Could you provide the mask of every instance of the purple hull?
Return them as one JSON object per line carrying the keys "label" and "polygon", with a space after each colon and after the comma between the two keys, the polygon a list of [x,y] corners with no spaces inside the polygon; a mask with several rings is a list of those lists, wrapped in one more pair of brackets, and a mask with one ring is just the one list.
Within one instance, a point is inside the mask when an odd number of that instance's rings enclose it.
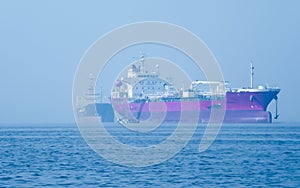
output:
{"label": "purple hull", "polygon": [[[270,112],[264,111],[229,111],[229,110],[225,112],[225,114],[224,119],[212,119],[211,122],[235,123],[268,123],[272,122],[272,116]],[[167,112],[164,117],[164,121],[162,122],[177,122],[181,121],[185,123],[192,123],[196,121],[200,123],[208,123],[210,119],[211,111],[206,110],[208,111],[201,111],[198,116],[193,115],[187,116],[186,115],[184,119],[180,119],[181,113],[180,111],[174,112]],[[144,121],[148,119],[150,117],[150,113],[143,113],[140,118],[140,121]],[[138,115],[135,113],[133,113],[133,115]],[[154,116],[156,116],[155,113]]]}
{"label": "purple hull", "polygon": [[[195,98],[183,99],[174,99],[170,98],[165,100],[153,101],[149,100],[145,100],[133,102],[127,102],[127,99],[117,102],[112,100],[113,107],[122,119],[137,121],[143,121],[157,117],[163,117],[163,122],[176,122],[180,121],[185,122],[192,122],[197,121],[201,123],[207,123],[210,119],[211,111],[212,109],[225,111],[224,119],[221,117],[210,121],[213,122],[236,123],[268,123],[272,122],[272,114],[266,110],[269,104],[273,99],[277,99],[277,95],[280,90],[278,89],[270,89],[268,90],[252,90],[230,91],[226,92],[226,100],[206,100]],[[182,112],[184,112],[185,116],[181,116]]]}

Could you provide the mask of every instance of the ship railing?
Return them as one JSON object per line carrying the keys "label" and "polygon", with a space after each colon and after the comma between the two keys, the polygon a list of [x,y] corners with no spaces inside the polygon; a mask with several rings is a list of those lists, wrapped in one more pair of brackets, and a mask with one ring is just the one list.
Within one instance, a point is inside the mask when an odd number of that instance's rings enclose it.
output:
{"label": "ship railing", "polygon": [[278,87],[269,87],[259,86],[256,88],[247,87],[239,88],[234,88],[230,89],[230,92],[266,92],[274,90],[274,91],[276,90],[280,90],[280,88]]}

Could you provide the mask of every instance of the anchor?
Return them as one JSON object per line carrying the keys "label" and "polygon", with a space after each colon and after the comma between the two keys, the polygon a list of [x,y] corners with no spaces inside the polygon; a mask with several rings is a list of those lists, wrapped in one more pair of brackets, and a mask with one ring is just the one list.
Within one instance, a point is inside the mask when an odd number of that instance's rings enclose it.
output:
{"label": "anchor", "polygon": [[276,95],[274,98],[276,102],[275,112],[275,116],[274,119],[278,119],[279,116],[278,111],[278,98]]}

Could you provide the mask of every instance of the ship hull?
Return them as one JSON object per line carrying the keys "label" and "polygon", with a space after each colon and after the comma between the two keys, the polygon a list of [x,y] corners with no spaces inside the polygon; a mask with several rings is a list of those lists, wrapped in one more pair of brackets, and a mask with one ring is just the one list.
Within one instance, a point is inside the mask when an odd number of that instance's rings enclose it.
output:
{"label": "ship hull", "polygon": [[[232,123],[272,123],[272,116],[270,112],[266,111],[259,110],[253,111],[254,110],[249,111],[247,110],[243,111],[227,110],[224,115],[224,119],[210,119],[211,115],[211,111],[207,110],[208,111],[200,111],[198,117],[193,111],[192,113],[186,112],[187,115],[181,115],[182,111],[177,111],[167,112],[164,116],[163,123],[176,123],[180,122],[185,123],[196,123],[194,122],[203,123],[208,123],[209,121],[213,123],[215,122]],[[95,116],[84,116],[89,120],[105,122],[112,122],[116,121],[114,114],[111,108],[107,108],[103,109],[102,105],[96,104],[99,115],[96,119]],[[143,112],[139,120],[139,121],[146,121],[152,116],[157,116],[162,114],[158,112],[154,113],[155,112],[149,113]],[[135,120],[132,122],[137,122],[136,118],[130,119],[129,118],[126,120]],[[132,113],[133,117],[137,117],[137,113]],[[107,113],[102,113],[105,111]]]}
{"label": "ship hull", "polygon": [[[272,115],[267,109],[270,102],[277,97],[279,90],[265,90],[263,91],[255,91],[247,92],[249,91],[237,92],[227,92],[225,99],[214,100],[192,99],[186,100],[168,98],[162,101],[141,100],[133,102],[130,102],[126,99],[116,101],[112,101],[112,106],[120,120],[124,120],[134,122],[139,122],[152,120],[158,122],[176,122],[191,123],[196,122],[203,123],[212,122],[235,123],[272,123]],[[211,119],[212,110],[220,114],[219,116],[215,116]]]}
{"label": "ship hull", "polygon": [[[226,123],[271,123],[272,121],[272,117],[271,112],[258,110],[259,111],[239,111],[229,110],[225,111],[224,116],[220,117],[218,116],[214,118],[211,118],[211,111],[206,110],[208,111],[200,111],[198,115],[195,115],[194,111],[193,113],[186,112],[185,115],[181,115],[182,111],[177,111],[169,112],[165,113],[163,120],[161,122],[167,123],[170,122],[179,123],[177,122],[188,123],[209,123],[207,122],[216,123],[221,123],[219,122]],[[156,112],[152,113],[145,113],[140,117],[139,122],[147,121],[151,115],[155,117],[161,116],[161,114],[157,112],[155,113]],[[138,115],[135,113],[133,113],[133,117],[134,116]],[[158,122],[160,122],[159,119]]]}
{"label": "ship hull", "polygon": [[[153,101],[149,100],[138,100],[130,102],[127,98],[112,100],[111,103],[99,103],[86,105],[84,109],[78,112],[80,117],[84,117],[90,119],[94,119],[95,116],[97,121],[108,122],[120,121],[125,122],[143,122],[147,121],[158,122],[164,122],[201,123],[215,122],[232,123],[272,123],[272,114],[267,109],[268,105],[273,99],[277,99],[278,90],[269,90],[267,91],[257,91],[249,92],[245,91],[241,92],[227,92],[225,98],[216,100],[205,100],[197,98],[184,99],[176,98],[168,98],[166,99]],[[212,112],[221,114],[219,115],[211,117]]]}

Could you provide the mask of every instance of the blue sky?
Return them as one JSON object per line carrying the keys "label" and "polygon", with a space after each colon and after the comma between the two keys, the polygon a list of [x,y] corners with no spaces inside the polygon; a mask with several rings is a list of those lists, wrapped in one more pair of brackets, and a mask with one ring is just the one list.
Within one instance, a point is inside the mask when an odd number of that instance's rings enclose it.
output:
{"label": "blue sky", "polygon": [[[300,22],[299,1],[278,1],[274,0],[264,1],[184,1],[178,2],[170,1],[33,1],[2,1],[0,7],[0,89],[0,123],[33,123],[74,122],[72,107],[72,89],[73,79],[78,65],[83,54],[94,41],[111,30],[122,25],[140,21],[159,21],[168,22],[182,26],[191,31],[204,41],[214,54],[222,69],[225,79],[230,81],[232,87],[249,86],[249,64],[252,59],[255,64],[255,82],[263,84],[276,85],[282,88],[279,98],[280,121],[299,121],[299,101],[300,87],[299,81],[300,58],[299,54],[300,46]],[[270,110],[274,112],[274,105],[270,105]]]}

